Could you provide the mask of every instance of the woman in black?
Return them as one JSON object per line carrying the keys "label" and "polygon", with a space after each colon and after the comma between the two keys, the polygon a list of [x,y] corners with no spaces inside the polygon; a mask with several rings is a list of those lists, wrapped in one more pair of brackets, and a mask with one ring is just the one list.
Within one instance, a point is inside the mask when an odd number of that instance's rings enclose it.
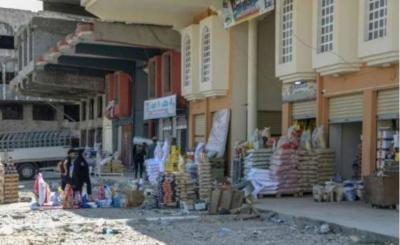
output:
{"label": "woman in black", "polygon": [[92,194],[90,177],[89,166],[87,162],[83,156],[83,150],[80,150],[77,158],[74,162],[74,171],[75,173],[73,175],[74,191],[80,191],[82,194],[82,189],[84,184],[86,183],[87,189],[87,194],[90,195]]}
{"label": "woman in black", "polygon": [[66,159],[62,161],[58,164],[59,172],[60,170],[61,184],[61,189],[64,191],[67,184],[72,184],[72,174],[70,173],[72,160],[76,158],[76,153],[74,149],[69,149],[67,155]]}

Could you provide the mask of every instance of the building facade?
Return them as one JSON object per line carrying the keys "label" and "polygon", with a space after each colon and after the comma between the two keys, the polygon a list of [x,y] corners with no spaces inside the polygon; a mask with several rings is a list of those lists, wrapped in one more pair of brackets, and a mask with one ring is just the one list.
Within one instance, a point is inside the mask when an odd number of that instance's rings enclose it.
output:
{"label": "building facade", "polygon": [[398,103],[399,60],[398,27],[398,1],[387,0],[377,1],[362,1],[308,0],[310,1],[283,0],[277,1],[276,30],[276,41],[278,45],[275,53],[276,73],[283,83],[283,133],[296,121],[308,126],[324,126],[325,136],[330,148],[334,149],[336,154],[336,173],[343,178],[350,178],[354,159],[360,145],[361,146],[362,160],[361,168],[362,176],[369,176],[379,165],[377,142],[380,127],[398,129]]}
{"label": "building facade", "polygon": [[34,30],[25,28],[38,14],[27,11],[0,8],[0,33],[3,41],[0,47],[1,78],[0,93],[0,106],[1,110],[0,117],[0,132],[13,132],[42,131],[64,129],[75,129],[79,120],[79,106],[73,104],[36,96],[25,96],[17,93],[11,88],[10,83],[17,74],[23,67],[28,66],[29,60],[33,59],[34,53],[33,48],[40,49],[32,42],[44,44],[43,40],[38,41],[33,36]]}

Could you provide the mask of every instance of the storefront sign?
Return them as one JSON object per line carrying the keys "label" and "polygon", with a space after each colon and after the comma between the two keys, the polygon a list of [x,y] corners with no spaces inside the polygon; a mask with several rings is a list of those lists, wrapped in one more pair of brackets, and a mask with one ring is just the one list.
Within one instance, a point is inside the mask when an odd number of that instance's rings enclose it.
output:
{"label": "storefront sign", "polygon": [[150,100],[145,101],[144,104],[144,120],[157,119],[163,118],[174,117],[176,116],[176,95],[171,95],[173,96],[169,96]]}
{"label": "storefront sign", "polygon": [[216,153],[218,158],[219,157],[223,157],[225,152],[229,127],[230,115],[230,111],[229,109],[225,109],[214,113],[213,118],[213,122],[211,131],[206,146],[206,150],[209,152]]}
{"label": "storefront sign", "polygon": [[225,28],[228,28],[259,16],[270,11],[274,9],[274,0],[223,0],[223,8],[224,24]]}
{"label": "storefront sign", "polygon": [[297,81],[295,83],[291,84],[284,84],[282,88],[282,101],[285,102],[290,102],[306,100],[311,100],[316,98],[317,87],[315,82]]}

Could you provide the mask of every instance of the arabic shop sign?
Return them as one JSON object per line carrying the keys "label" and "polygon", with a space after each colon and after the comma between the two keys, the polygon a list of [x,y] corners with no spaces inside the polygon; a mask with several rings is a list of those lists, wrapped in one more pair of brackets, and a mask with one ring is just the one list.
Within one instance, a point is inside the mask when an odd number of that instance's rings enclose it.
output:
{"label": "arabic shop sign", "polygon": [[174,117],[176,116],[176,95],[171,95],[173,96],[169,96],[150,100],[146,100],[144,103],[144,120],[157,119],[163,118]]}
{"label": "arabic shop sign", "polygon": [[307,82],[302,80],[289,84],[284,84],[282,88],[282,101],[285,102],[290,102],[306,100],[311,100],[316,98],[317,87],[315,82],[313,81],[309,81]]}
{"label": "arabic shop sign", "polygon": [[270,11],[274,9],[274,0],[223,0],[223,7],[224,25],[226,29],[233,26],[244,22],[259,16]]}

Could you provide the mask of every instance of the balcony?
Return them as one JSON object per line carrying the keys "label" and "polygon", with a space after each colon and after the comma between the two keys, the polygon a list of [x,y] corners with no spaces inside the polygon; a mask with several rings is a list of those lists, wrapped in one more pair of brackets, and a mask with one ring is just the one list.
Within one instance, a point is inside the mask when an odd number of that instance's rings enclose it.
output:
{"label": "balcony", "polygon": [[[275,55],[276,69],[276,76],[285,83],[301,80],[315,80],[316,74],[312,66],[312,54],[309,46],[305,45],[305,43],[312,43],[312,16],[308,13],[312,7],[312,1],[305,1],[295,0],[293,1],[277,1],[277,5],[275,19],[276,27],[275,31],[276,51]],[[285,21],[283,21],[283,16],[285,16]],[[285,61],[284,58],[284,52],[285,54]]]}
{"label": "balcony", "polygon": [[210,97],[223,96],[227,95],[228,90],[229,50],[229,34],[224,28],[222,20],[219,16],[211,16],[200,21],[199,29],[200,33],[199,38],[200,47],[199,52],[199,81],[200,85],[199,90],[204,97]]}
{"label": "balcony", "polygon": [[45,100],[39,97],[25,96],[24,96],[20,94],[13,90],[11,86],[9,85],[0,84],[0,101],[41,101]]}
{"label": "balcony", "polygon": [[103,20],[121,21],[124,22],[149,24],[160,25],[168,25],[178,29],[182,28],[191,24],[194,16],[206,10],[210,7],[214,9],[221,8],[222,4],[220,0],[201,1],[197,0],[152,0],[150,4],[148,0],[120,0],[116,1],[102,0],[81,0],[81,5],[84,6],[87,11],[97,16]]}
{"label": "balcony", "polygon": [[377,3],[377,5],[371,5],[364,1],[359,1],[359,8],[361,12],[359,16],[358,29],[358,52],[359,58],[370,66],[386,66],[392,63],[398,63],[399,57],[399,38],[398,34],[399,26],[399,13],[398,15],[399,4],[398,0],[388,0]]}
{"label": "balcony", "polygon": [[358,18],[359,10],[358,1],[341,1],[328,0],[324,1],[313,1],[313,40],[312,44],[313,60],[313,68],[322,75],[332,75],[336,76],[342,74],[358,71],[361,65],[361,61],[358,57],[357,49],[358,45],[357,37],[358,35]]}

